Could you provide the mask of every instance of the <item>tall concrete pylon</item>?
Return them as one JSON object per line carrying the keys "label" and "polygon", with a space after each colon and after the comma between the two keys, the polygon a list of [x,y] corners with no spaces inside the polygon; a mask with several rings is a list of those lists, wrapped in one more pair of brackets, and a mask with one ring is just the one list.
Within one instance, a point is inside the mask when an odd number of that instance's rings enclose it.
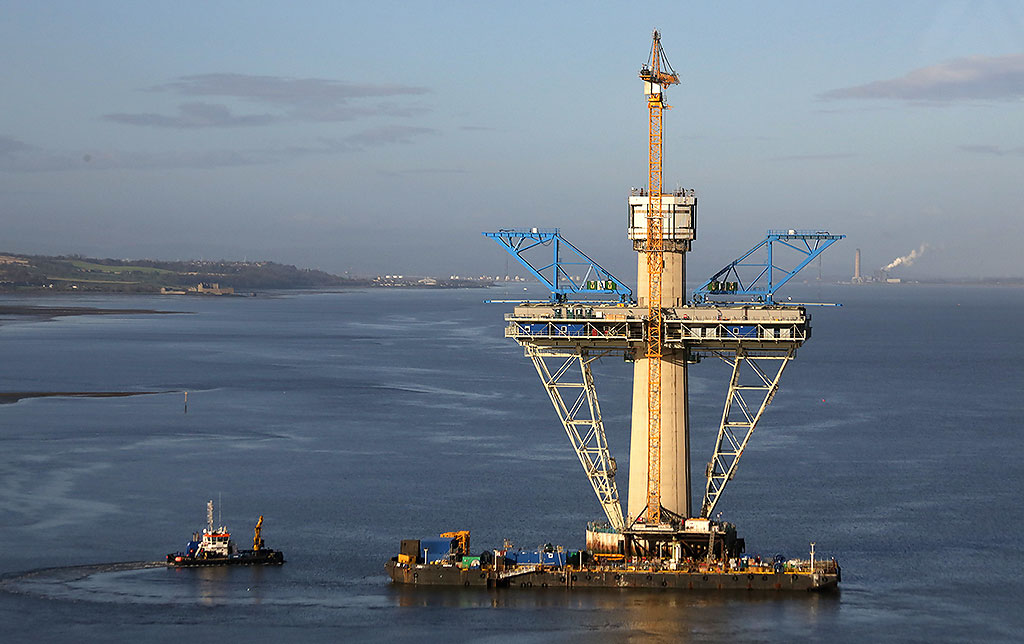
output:
{"label": "tall concrete pylon", "polygon": [[[688,377],[685,349],[664,349],[662,358],[661,409],[661,505],[664,510],[685,518],[693,516],[689,448]],[[664,260],[665,264],[662,276],[661,307],[667,309],[684,306],[686,299],[686,253],[696,236],[696,198],[692,190],[679,190],[662,196]],[[647,506],[649,445],[648,422],[648,359],[638,352],[634,364],[631,429],[626,524],[630,525],[643,515]],[[628,235],[638,253],[638,306],[647,306],[648,292],[645,222],[649,199],[639,190],[629,197],[630,217]]]}

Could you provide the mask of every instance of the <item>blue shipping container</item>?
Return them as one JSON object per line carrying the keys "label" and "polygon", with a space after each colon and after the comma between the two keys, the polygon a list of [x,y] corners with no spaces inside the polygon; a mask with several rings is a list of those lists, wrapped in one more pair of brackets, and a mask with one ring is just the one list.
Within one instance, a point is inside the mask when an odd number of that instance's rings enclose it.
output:
{"label": "blue shipping container", "polygon": [[577,336],[584,335],[584,325],[580,324],[568,324],[564,325],[560,325],[557,327],[559,335]]}
{"label": "blue shipping container", "polygon": [[564,566],[565,564],[565,553],[553,552],[527,551],[519,551],[521,552],[509,553],[506,557],[513,558],[520,565],[534,565],[538,564]]}
{"label": "blue shipping container", "polygon": [[757,338],[757,327],[744,325],[745,326],[732,326],[728,327],[730,334],[735,337],[753,338]]}
{"label": "blue shipping container", "polygon": [[444,557],[451,553],[453,549],[453,544],[454,540],[449,538],[429,538],[420,540],[420,549],[419,556],[423,556],[425,549],[427,552],[427,556],[433,561],[435,556]]}

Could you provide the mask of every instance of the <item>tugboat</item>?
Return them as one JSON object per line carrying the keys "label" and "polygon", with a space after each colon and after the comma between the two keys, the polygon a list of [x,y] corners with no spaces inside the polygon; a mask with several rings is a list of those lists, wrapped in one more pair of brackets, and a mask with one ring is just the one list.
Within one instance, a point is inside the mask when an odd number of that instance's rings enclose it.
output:
{"label": "tugboat", "polygon": [[236,548],[230,534],[224,526],[214,528],[213,500],[207,503],[207,527],[202,533],[194,532],[184,551],[166,554],[167,567],[189,567],[235,565],[280,565],[285,562],[283,552],[266,548],[261,535],[263,516],[259,517],[254,530],[253,548],[249,550],[240,550]]}

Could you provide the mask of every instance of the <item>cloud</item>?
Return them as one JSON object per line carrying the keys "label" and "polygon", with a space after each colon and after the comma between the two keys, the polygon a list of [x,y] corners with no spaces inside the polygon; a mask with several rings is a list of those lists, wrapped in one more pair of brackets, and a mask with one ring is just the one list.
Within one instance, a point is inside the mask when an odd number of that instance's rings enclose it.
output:
{"label": "cloud", "polygon": [[[227,106],[202,102],[189,102],[178,106],[178,114],[173,116],[151,113],[118,113],[104,115],[104,119],[124,124],[155,127],[182,128],[258,126],[285,121],[329,122],[346,121],[372,117],[411,117],[428,111],[424,106],[395,103],[400,97],[424,95],[430,91],[425,88],[409,85],[356,83],[316,78],[297,78],[227,73],[213,73],[180,77],[172,82],[148,88],[150,92],[167,92],[186,97],[213,97],[245,101],[275,110],[274,114],[234,115]],[[367,103],[371,99],[391,99]]]}
{"label": "cloud", "polygon": [[858,155],[847,153],[823,153],[821,154],[814,154],[792,155],[779,157],[775,160],[786,161],[823,161],[845,159],[852,158]]}
{"label": "cloud", "polygon": [[819,95],[822,100],[862,99],[885,99],[924,103],[942,103],[967,100],[979,100],[992,101],[1024,99],[1024,53],[998,57],[972,56],[914,70],[899,78],[876,81],[863,85],[834,89]]}
{"label": "cloud", "polygon": [[10,156],[14,154],[32,149],[32,146],[8,136],[0,135],[0,157]]}
{"label": "cloud", "polygon": [[228,96],[263,103],[290,106],[313,105],[321,106],[343,104],[352,99],[374,97],[426,94],[427,88],[393,84],[352,83],[334,80],[314,78],[295,78],[227,73],[212,73],[181,77],[169,83],[151,89],[156,90],[169,90],[183,95],[200,96]]}
{"label": "cloud", "polygon": [[363,106],[341,105],[315,107],[311,106],[290,111],[287,116],[295,120],[317,122],[330,122],[349,121],[364,118],[380,116],[391,117],[411,117],[430,111],[423,106],[401,106],[388,103],[380,103],[372,106]]}
{"label": "cloud", "polygon": [[1012,148],[1003,148],[999,146],[986,144],[977,144],[975,145],[962,145],[958,146],[959,149],[968,152],[978,154],[1002,157],[1003,156],[1024,156],[1024,146],[1020,146]]}
{"label": "cloud", "polygon": [[132,114],[122,113],[106,114],[102,118],[115,122],[133,125],[172,128],[235,127],[265,125],[279,121],[279,117],[267,114],[236,116],[226,106],[203,103],[187,103],[178,106],[178,116],[168,116],[152,113]]}
{"label": "cloud", "polygon": [[261,164],[273,162],[281,156],[282,151],[264,150],[250,150],[246,151],[222,150],[175,152],[145,152],[97,151],[77,153],[32,148],[17,154],[0,155],[0,172],[22,173],[51,172],[74,170],[151,169],[193,168],[198,169]]}
{"label": "cloud", "polygon": [[419,168],[399,170],[389,171],[386,173],[397,175],[413,175],[436,174],[446,175],[453,174],[468,174],[467,170],[460,168],[427,167],[425,168]]}
{"label": "cloud", "polygon": [[[53,154],[9,136],[0,135],[0,171],[40,171],[68,169],[76,164],[76,160],[68,154]],[[79,158],[78,163],[82,163]]]}
{"label": "cloud", "polygon": [[77,152],[46,150],[0,134],[0,172],[47,172],[88,169],[99,170],[132,168],[137,169],[168,168],[204,168],[247,165],[272,162],[295,152],[287,150],[253,150],[243,151],[221,150],[153,153],[148,152],[96,151]]}
{"label": "cloud", "polygon": [[366,148],[387,145],[413,143],[417,137],[437,133],[431,128],[403,126],[385,126],[366,130],[341,138],[322,138],[310,145],[234,150],[220,149],[159,152],[119,151],[114,150],[75,152],[47,151],[6,136],[0,136],[0,172],[39,172],[81,169],[103,170],[116,169],[203,169],[271,164],[313,156],[324,156],[353,153]]}
{"label": "cloud", "polygon": [[357,145],[375,145],[399,143],[404,144],[411,143],[413,138],[417,136],[434,132],[431,128],[404,126],[383,126],[385,127],[374,128],[346,137],[344,141]]}

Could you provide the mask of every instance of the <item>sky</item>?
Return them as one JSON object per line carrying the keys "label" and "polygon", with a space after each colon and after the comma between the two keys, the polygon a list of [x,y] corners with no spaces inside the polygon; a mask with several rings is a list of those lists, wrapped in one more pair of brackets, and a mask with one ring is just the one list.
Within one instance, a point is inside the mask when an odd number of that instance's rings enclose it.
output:
{"label": "sky", "polygon": [[564,236],[627,282],[635,279],[635,256],[625,234],[628,189],[646,184],[648,113],[638,70],[648,57],[652,29],[660,29],[665,53],[682,82],[666,91],[672,109],[665,114],[664,184],[698,191],[698,238],[689,257],[689,275],[707,276],[761,240],[767,229],[810,228],[848,235],[823,257],[823,273],[848,278],[859,247],[865,274],[919,251],[892,270],[895,277],[1024,277],[1022,208],[1024,188],[1024,4],[1016,0],[866,2],[397,2],[35,1],[0,0],[3,109],[0,113],[0,252],[125,258],[270,260],[348,274],[470,275],[506,273],[507,255],[480,232],[518,226],[559,227]]}

